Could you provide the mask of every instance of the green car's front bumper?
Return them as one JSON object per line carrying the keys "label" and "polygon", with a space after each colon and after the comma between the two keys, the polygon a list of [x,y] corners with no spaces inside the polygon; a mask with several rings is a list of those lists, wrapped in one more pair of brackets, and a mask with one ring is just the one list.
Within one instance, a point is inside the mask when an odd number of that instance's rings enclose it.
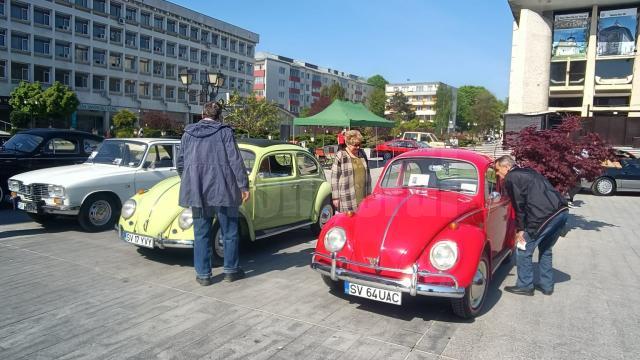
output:
{"label": "green car's front bumper", "polygon": [[120,224],[115,225],[115,229],[118,233],[118,238],[123,241],[131,244],[136,246],[143,247],[151,248],[151,246],[147,246],[136,243],[128,240],[127,235],[128,234],[134,235],[140,237],[153,239],[153,247],[162,249],[169,248],[193,248],[194,240],[192,239],[166,239],[161,236],[157,237],[150,237],[146,235],[132,233],[127,231],[123,230]]}

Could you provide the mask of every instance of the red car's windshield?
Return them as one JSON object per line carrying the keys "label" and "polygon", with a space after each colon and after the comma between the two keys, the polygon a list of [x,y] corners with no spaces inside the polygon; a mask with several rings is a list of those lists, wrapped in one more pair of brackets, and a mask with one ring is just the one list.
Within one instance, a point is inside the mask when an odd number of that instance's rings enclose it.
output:
{"label": "red car's windshield", "polygon": [[381,188],[395,188],[412,187],[431,188],[452,191],[457,191],[469,194],[475,194],[478,189],[478,172],[475,166],[468,162],[455,159],[431,158],[407,158],[396,160],[388,166],[380,184]]}

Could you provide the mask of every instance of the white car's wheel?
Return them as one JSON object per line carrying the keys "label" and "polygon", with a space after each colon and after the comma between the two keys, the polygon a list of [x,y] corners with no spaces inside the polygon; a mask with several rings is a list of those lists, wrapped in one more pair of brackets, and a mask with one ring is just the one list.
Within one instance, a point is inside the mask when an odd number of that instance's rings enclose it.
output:
{"label": "white car's wheel", "polygon": [[96,194],[87,198],[81,206],[78,219],[81,226],[85,231],[91,232],[95,232],[113,229],[113,227],[120,214],[120,206],[114,196],[111,196],[107,194]]}

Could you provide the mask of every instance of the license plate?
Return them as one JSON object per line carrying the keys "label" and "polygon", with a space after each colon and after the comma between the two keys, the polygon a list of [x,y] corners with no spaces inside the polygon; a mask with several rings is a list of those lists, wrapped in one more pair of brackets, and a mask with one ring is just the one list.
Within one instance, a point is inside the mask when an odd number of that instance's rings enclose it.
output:
{"label": "license plate", "polygon": [[18,202],[17,205],[17,207],[19,210],[23,210],[28,212],[37,213],[37,209],[35,205],[35,204],[28,203],[22,202]]}
{"label": "license plate", "polygon": [[356,296],[369,299],[378,301],[397,305],[401,305],[402,296],[400,291],[392,291],[384,289],[380,289],[358,284],[352,283],[345,281],[344,284],[344,290],[345,294]]}
{"label": "license plate", "polygon": [[154,240],[152,237],[148,237],[130,233],[124,232],[123,233],[123,240],[132,244],[144,247],[150,248],[154,248]]}

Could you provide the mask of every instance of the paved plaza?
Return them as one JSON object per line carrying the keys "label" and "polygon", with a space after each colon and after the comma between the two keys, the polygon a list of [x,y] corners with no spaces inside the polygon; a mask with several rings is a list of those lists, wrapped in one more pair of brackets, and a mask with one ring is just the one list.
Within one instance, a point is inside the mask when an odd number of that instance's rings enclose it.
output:
{"label": "paved plaza", "polygon": [[214,270],[216,284],[203,288],[196,283],[190,251],[154,251],[136,248],[117,239],[115,232],[84,234],[74,222],[62,221],[46,231],[22,214],[6,209],[0,210],[0,359],[152,359],[530,359],[632,359],[640,353],[640,235],[637,229],[640,197],[629,194],[605,198],[580,193],[570,217],[571,232],[554,247],[557,285],[553,296],[522,297],[503,292],[503,287],[514,283],[515,268],[508,264],[498,270],[491,288],[485,313],[472,321],[462,321],[452,315],[448,300],[404,298],[402,307],[331,293],[308,264],[316,241],[305,228],[262,241],[245,248],[240,255],[248,278],[232,283],[223,283],[219,263]]}

